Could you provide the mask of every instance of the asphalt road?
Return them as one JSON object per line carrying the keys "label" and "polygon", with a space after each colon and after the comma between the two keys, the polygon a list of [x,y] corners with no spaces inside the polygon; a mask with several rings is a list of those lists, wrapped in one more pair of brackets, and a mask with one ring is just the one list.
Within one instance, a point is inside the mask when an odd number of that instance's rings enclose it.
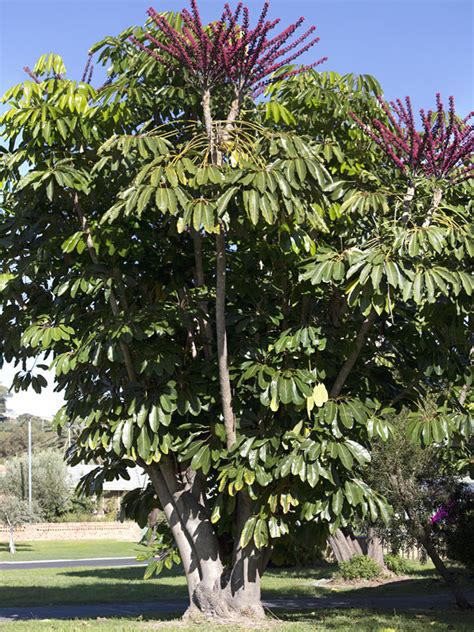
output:
{"label": "asphalt road", "polygon": [[[456,610],[451,595],[442,593],[429,595],[375,596],[364,596],[338,593],[331,595],[326,595],[316,598],[296,598],[290,599],[280,598],[264,600],[264,605],[269,611],[278,610],[312,610],[336,608],[349,608],[370,609],[390,611],[406,611]],[[64,619],[110,617],[134,617],[142,615],[150,616],[164,614],[174,614],[179,617],[185,610],[188,604],[184,599],[124,604],[53,605],[47,606],[0,608],[0,622],[24,620]],[[473,630],[474,628],[474,613],[473,615]],[[470,594],[471,601],[474,595]]]}
{"label": "asphalt road", "polygon": [[120,557],[116,558],[92,558],[76,559],[46,560],[18,562],[0,562],[0,571],[17,570],[29,570],[43,568],[55,568],[94,567],[110,567],[133,566],[146,566],[147,562],[137,562],[136,557]]}

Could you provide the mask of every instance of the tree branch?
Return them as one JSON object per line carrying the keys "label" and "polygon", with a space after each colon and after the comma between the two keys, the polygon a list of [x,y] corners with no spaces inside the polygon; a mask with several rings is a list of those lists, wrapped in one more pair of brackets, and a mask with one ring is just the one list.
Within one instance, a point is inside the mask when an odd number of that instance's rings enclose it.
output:
{"label": "tree branch", "polygon": [[[226,297],[226,240],[224,223],[219,221],[219,232],[216,236],[216,335],[219,378],[222,408],[227,448],[230,449],[236,441],[236,429],[235,418],[232,406],[232,396],[229,371],[225,311]],[[202,97],[203,115],[210,146],[211,160],[216,166],[221,166],[222,158],[219,148],[215,145],[212,115],[210,90],[204,90]],[[228,135],[238,114],[241,100],[241,96],[237,93],[231,105],[224,135]]]}
{"label": "tree branch", "polygon": [[433,215],[436,211],[441,203],[442,195],[442,188],[436,188],[434,192],[433,197],[432,203],[426,215],[425,221],[423,222],[422,227],[425,228],[429,227],[431,223]]}
{"label": "tree branch", "polygon": [[403,200],[403,211],[400,220],[403,224],[407,223],[409,218],[411,202],[412,202],[415,194],[415,186],[409,186]]}
{"label": "tree branch", "polygon": [[[94,265],[99,263],[97,252],[94,245],[87,219],[82,210],[77,192],[73,196],[73,206],[81,224],[81,227],[86,237],[87,250]],[[136,382],[136,376],[130,350],[127,344],[121,340],[119,344],[123,355],[128,377],[131,382]],[[113,288],[110,288],[109,303],[114,317],[118,317],[120,314],[120,310],[118,304]]]}
{"label": "tree branch", "polygon": [[354,366],[365,343],[367,334],[375,320],[377,315],[373,308],[365,320],[364,320],[355,340],[355,347],[342,366],[338,374],[330,392],[330,397],[334,398],[338,397],[348,377]]}

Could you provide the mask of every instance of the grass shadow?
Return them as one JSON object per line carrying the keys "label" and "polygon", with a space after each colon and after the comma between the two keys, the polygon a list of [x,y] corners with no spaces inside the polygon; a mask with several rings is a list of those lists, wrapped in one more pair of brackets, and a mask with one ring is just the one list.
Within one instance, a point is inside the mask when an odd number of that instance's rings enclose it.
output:
{"label": "grass shadow", "polygon": [[[13,553],[12,555],[9,550],[9,544],[5,542],[0,542],[0,554],[8,554],[9,557],[13,562],[15,557]],[[33,547],[29,544],[25,543],[16,543],[15,545],[17,552],[22,552],[31,551]]]}

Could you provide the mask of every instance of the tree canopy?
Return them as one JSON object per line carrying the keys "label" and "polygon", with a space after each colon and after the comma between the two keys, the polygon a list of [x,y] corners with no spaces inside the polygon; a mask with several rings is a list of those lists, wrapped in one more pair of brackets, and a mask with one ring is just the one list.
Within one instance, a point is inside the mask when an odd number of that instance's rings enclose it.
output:
{"label": "tree canopy", "polygon": [[[56,371],[56,388],[63,391],[67,402],[56,418],[57,425],[81,424],[81,435],[69,455],[70,462],[95,461],[98,468],[84,480],[84,489],[98,491],[104,479],[124,475],[127,465],[142,467],[150,476],[150,487],[130,494],[126,511],[143,523],[156,502],[165,512],[178,551],[167,545],[170,563],[181,559],[187,577],[193,613],[227,617],[230,612],[261,614],[259,583],[274,542],[301,523],[311,520],[331,532],[359,517],[389,519],[387,501],[364,480],[373,437],[388,439],[392,412],[409,409],[408,429],[412,439],[437,443],[469,437],[469,341],[466,333],[472,299],[472,187],[469,180],[402,168],[367,130],[378,119],[396,136],[397,127],[374,78],[288,66],[293,27],[270,40],[267,2],[256,28],[250,29],[247,9],[225,10],[220,21],[203,27],[194,1],[191,13],[151,15],[145,28],[128,29],[95,45],[90,52],[109,68],[107,82],[98,88],[90,84],[90,63],[81,82],[68,78],[62,60],[54,54],[41,57],[25,82],[10,89],[3,98],[8,108],[1,120],[5,142],[0,164],[3,187],[0,252],[4,272],[0,276],[0,357],[19,364],[15,388],[44,387],[44,378],[35,373],[35,360],[42,356]],[[465,151],[449,169],[465,176],[468,157]],[[437,405],[428,417],[420,402],[429,393]],[[265,89],[266,99],[255,99],[255,86]],[[286,63],[275,62],[277,51]]]}

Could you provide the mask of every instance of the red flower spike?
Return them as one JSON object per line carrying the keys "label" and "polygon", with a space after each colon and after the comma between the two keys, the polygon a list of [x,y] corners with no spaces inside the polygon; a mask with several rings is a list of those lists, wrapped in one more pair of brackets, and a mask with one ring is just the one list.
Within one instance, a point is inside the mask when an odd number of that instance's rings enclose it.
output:
{"label": "red flower spike", "polygon": [[389,104],[379,98],[382,108],[388,117],[389,125],[377,119],[373,119],[370,125],[364,123],[352,112],[351,116],[360,128],[381,147],[399,169],[409,177],[422,173],[429,178],[442,179],[452,182],[459,182],[473,177],[472,155],[474,148],[474,126],[469,124],[469,120],[473,117],[474,113],[470,113],[466,118],[462,119],[456,117],[453,97],[449,97],[449,111],[445,110],[439,92],[436,96],[436,112],[419,110],[423,130],[417,131],[410,97],[406,97],[405,104],[399,99]]}
{"label": "red flower spike", "polygon": [[[276,36],[269,39],[268,35],[281,20],[267,20],[269,2],[264,2],[256,27],[250,28],[249,9],[239,1],[234,12],[226,3],[220,19],[206,26],[203,25],[196,0],[190,0],[190,11],[183,9],[180,14],[184,27],[179,31],[171,26],[165,16],[150,8],[147,12],[158,28],[160,35],[146,33],[145,38],[150,45],[146,45],[135,38],[130,38],[138,47],[162,63],[177,69],[186,68],[194,81],[202,89],[209,89],[219,84],[229,83],[234,85],[236,93],[242,94],[246,92],[261,93],[267,85],[282,78],[269,76],[294,61],[319,41],[318,37],[311,38],[316,27],[310,28],[293,42],[287,43],[303,22],[303,17]],[[324,57],[313,64],[290,71],[283,76],[291,76],[318,65],[328,58]]]}

